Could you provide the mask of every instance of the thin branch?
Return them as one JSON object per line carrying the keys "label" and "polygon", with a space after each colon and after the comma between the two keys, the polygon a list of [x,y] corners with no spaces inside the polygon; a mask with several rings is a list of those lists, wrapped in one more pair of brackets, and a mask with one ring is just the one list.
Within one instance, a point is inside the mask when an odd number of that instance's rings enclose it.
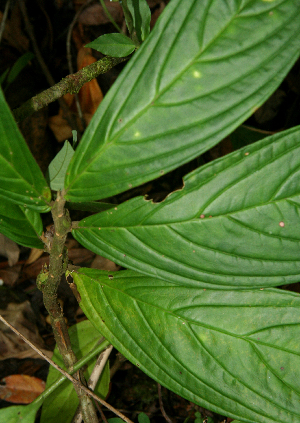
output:
{"label": "thin branch", "polygon": [[30,346],[42,357],[51,365],[62,374],[75,385],[97,401],[103,405],[123,420],[128,423],[133,423],[133,422],[113,407],[105,401],[100,398],[89,389],[82,385],[81,382],[72,377],[72,376],[60,367],[53,361],[49,358],[38,348],[33,344],[24,336],[8,322],[0,315],[0,320],[22,339],[26,343]]}
{"label": "thin branch", "polygon": [[[83,10],[94,0],[87,0],[85,4],[84,2],[76,13],[69,27],[67,35],[66,44],[67,58],[69,73],[72,74],[74,73],[72,62],[71,47],[71,37],[73,29],[74,26]],[[75,97],[75,99],[77,111],[82,124],[82,127],[85,128],[85,122],[83,116],[82,110],[80,104],[78,95],[76,92]]]}
{"label": "thin branch", "polygon": [[104,11],[108,18],[114,26],[118,31],[118,32],[122,34],[123,33],[122,30],[114,20],[112,16],[108,10],[105,4],[104,0],[100,0],[101,5]]}
{"label": "thin branch", "polygon": [[[19,0],[19,5],[24,21],[26,29],[31,41],[33,48],[34,52],[42,70],[50,86],[55,85],[55,81],[50,72],[40,52],[34,33],[32,26],[29,20],[26,8],[25,1],[23,0]],[[78,130],[76,119],[72,115],[67,104],[66,103],[63,98],[59,98],[58,100],[61,108],[63,111],[68,122],[72,129]]]}
{"label": "thin branch", "polygon": [[104,423],[108,423],[108,422],[101,408],[98,403],[95,403],[98,410]]}
{"label": "thin branch", "polygon": [[117,371],[123,364],[127,359],[120,353],[117,353],[115,361],[113,365],[110,370],[110,379],[112,379],[112,378]]}
{"label": "thin branch", "polygon": [[68,66],[70,74],[74,73],[72,64],[71,47],[71,37],[73,28],[83,10],[94,0],[87,0],[85,4],[84,2],[76,13],[70,25],[68,30],[66,43],[67,57]]}
{"label": "thin branch", "polygon": [[[101,353],[98,358],[91,374],[88,383],[88,388],[92,390],[94,390],[99,379],[103,371],[113,347],[112,344],[111,346]],[[82,420],[82,414],[80,406],[79,407],[72,421],[72,423],[80,423]],[[99,407],[99,411],[101,410],[100,415],[102,411]]]}
{"label": "thin branch", "polygon": [[173,422],[168,416],[165,411],[163,404],[162,398],[161,387],[161,386],[158,382],[157,386],[158,384],[158,393],[160,409],[163,415],[163,416],[168,423],[173,423]]}
{"label": "thin branch", "polygon": [[70,94],[78,93],[80,89],[85,83],[90,81],[99,75],[105,73],[118,64],[129,59],[130,55],[124,58],[113,58],[107,56],[85,67],[74,74],[69,75],[53,86],[31,98],[20,107],[13,110],[14,117],[18,123],[35,112],[61,97],[67,93],[72,93]]}
{"label": "thin branch", "polygon": [[69,378],[69,374],[66,372],[61,368],[37,347],[33,344],[23,335],[0,315],[0,321],[1,321],[15,333],[27,344],[35,351],[45,360],[57,370],[61,373],[66,377]]}
{"label": "thin branch", "polygon": [[1,22],[0,27],[0,43],[2,38],[2,37],[4,30],[7,18],[9,9],[10,7],[11,0],[7,0]]}

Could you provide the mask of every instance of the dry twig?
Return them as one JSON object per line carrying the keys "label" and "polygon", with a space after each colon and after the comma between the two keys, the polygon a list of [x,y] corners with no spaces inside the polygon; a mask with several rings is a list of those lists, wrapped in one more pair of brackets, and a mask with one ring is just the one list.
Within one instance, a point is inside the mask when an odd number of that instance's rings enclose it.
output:
{"label": "dry twig", "polygon": [[133,422],[116,409],[96,395],[92,391],[81,384],[81,382],[72,377],[72,376],[60,367],[53,361],[49,358],[38,348],[34,345],[16,329],[9,323],[0,315],[0,320],[22,339],[25,342],[29,345],[43,358],[52,366],[62,374],[75,385],[79,388],[85,392],[91,397],[114,413],[127,423],[133,423]]}

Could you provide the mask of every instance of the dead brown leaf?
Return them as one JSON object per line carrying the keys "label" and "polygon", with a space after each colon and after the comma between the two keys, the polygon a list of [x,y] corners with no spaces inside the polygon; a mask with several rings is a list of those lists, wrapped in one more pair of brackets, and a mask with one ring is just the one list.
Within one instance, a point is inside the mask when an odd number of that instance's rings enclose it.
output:
{"label": "dead brown leaf", "polygon": [[[80,89],[78,96],[79,96],[79,101],[82,111],[84,120],[87,126],[88,125],[92,117],[103,98],[103,95],[100,86],[95,78],[87,83]],[[64,118],[62,109],[60,109],[58,115],[49,118],[49,125],[55,136],[58,142],[62,142],[72,136],[72,129],[65,118]],[[96,60],[91,54],[91,49],[80,47],[77,57],[78,69],[79,70],[96,61]],[[70,109],[76,115],[76,108],[75,97],[70,94],[66,94],[64,98]],[[82,130],[83,129],[79,118],[77,118],[78,127]]]}
{"label": "dead brown leaf", "polygon": [[0,389],[0,399],[13,403],[24,404],[28,404],[35,400],[45,389],[45,382],[38,378],[32,376],[26,375],[13,375],[5,377],[1,380]]}
{"label": "dead brown leaf", "polygon": [[2,234],[0,234],[0,255],[7,257],[9,266],[13,266],[14,265],[18,262],[19,258],[20,250],[16,243],[8,238]]}
{"label": "dead brown leaf", "polygon": [[94,259],[91,265],[91,268],[94,268],[102,270],[113,271],[118,271],[120,268],[121,267],[110,260],[103,257],[99,255],[97,255]]}
{"label": "dead brown leaf", "polygon": [[0,269],[0,280],[2,280],[4,285],[8,286],[13,287],[19,278],[22,266],[20,265],[16,265],[9,268],[4,269]]}
{"label": "dead brown leaf", "polygon": [[[25,301],[22,303],[9,303],[5,310],[0,310],[0,314],[13,326],[35,345],[43,351],[47,356],[52,356],[52,352],[45,349],[45,346],[43,341],[39,334],[36,324],[36,319],[29,301]],[[27,357],[36,358],[40,357],[34,350],[6,326],[2,323],[0,323],[0,360],[8,358],[23,358]]]}
{"label": "dead brown leaf", "polygon": [[[83,10],[79,17],[79,21],[81,24],[91,26],[96,25],[100,25],[110,23],[110,19],[107,16],[103,8],[100,4],[93,4]],[[123,11],[120,3],[112,2],[109,0],[105,0],[105,4],[109,12],[113,18],[115,22],[121,22],[123,19]]]}
{"label": "dead brown leaf", "polygon": [[[11,11],[10,19],[6,20],[5,26],[3,34],[3,37],[7,42],[10,46],[15,48],[19,51],[23,53],[29,50],[29,41],[22,31],[22,20],[19,7],[17,2],[15,2],[13,7]],[[0,10],[0,23],[2,20],[3,14]]]}

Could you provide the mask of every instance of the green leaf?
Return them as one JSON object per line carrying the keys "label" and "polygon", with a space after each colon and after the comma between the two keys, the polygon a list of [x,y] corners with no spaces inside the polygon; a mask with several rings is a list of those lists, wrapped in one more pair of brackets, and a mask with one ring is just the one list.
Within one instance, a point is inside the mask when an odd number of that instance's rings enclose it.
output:
{"label": "green leaf", "polygon": [[47,178],[49,181],[51,189],[57,191],[64,189],[64,182],[66,174],[67,168],[74,154],[74,150],[69,142],[65,141],[63,148],[61,149],[49,165],[47,173]]}
{"label": "green leaf", "polygon": [[[35,400],[31,404],[22,406],[13,406],[5,408],[0,410],[0,421],[7,423],[34,423],[36,413],[42,404],[45,399],[53,392],[66,380],[65,376],[61,375],[52,385],[48,386],[42,394]],[[86,356],[80,360],[78,360],[74,366],[74,371],[71,373],[74,373],[83,366],[92,358],[98,355],[110,345],[105,339],[99,346],[98,342],[97,345],[94,349],[90,350]]]}
{"label": "green leaf", "polygon": [[[195,415],[196,419],[195,417],[194,423],[203,423],[203,420],[200,412],[196,412]],[[211,423],[210,421],[209,423]]]}
{"label": "green leaf", "polygon": [[[55,391],[46,398],[42,408],[41,423],[55,422],[56,423],[67,423],[71,422],[76,411],[79,401],[73,385],[69,380],[65,380]],[[84,321],[73,326],[69,329],[69,333],[73,350],[77,358],[79,359],[91,351],[98,343],[101,336],[97,330],[93,327],[89,321]],[[107,395],[110,381],[108,363],[102,374],[99,382],[95,389],[95,393],[103,398]],[[51,367],[47,379],[46,388],[54,383],[61,377],[61,373],[56,370],[55,368]],[[64,369],[65,369],[61,355],[56,347],[52,358],[54,362]],[[97,356],[89,364],[86,372],[87,380],[95,364]]]}
{"label": "green leaf", "polygon": [[11,84],[17,77],[19,74],[24,68],[35,56],[32,52],[27,52],[17,59],[17,60],[12,67],[7,77],[7,85]]}
{"label": "green leaf", "polygon": [[8,74],[10,69],[9,68],[5,70],[0,76],[0,85],[2,85],[6,78]]}
{"label": "green leaf", "polygon": [[21,245],[31,248],[36,248],[43,249],[44,245],[39,237],[42,235],[43,230],[43,226],[40,214],[32,210],[17,205],[3,199],[0,203],[0,232]]}
{"label": "green leaf", "polygon": [[1,201],[6,201],[8,200],[36,211],[45,212],[51,210],[48,203],[51,199],[51,193],[44,178],[40,169],[34,159],[13,118],[0,88],[0,177],[0,193]]}
{"label": "green leaf", "polygon": [[300,205],[300,126],[292,129],[267,138],[199,168],[184,178],[184,188],[171,194],[163,202],[155,204],[140,197],[134,198],[109,211],[91,216],[79,222],[78,228],[72,231],[73,236],[84,246],[98,254],[110,259],[127,268],[189,286],[226,288],[230,286],[236,288],[276,286],[300,281],[300,227],[299,223]]}
{"label": "green leaf", "polygon": [[112,33],[110,34],[106,34],[99,37],[95,40],[90,43],[86,44],[85,47],[89,47],[94,49],[106,55],[114,57],[125,57],[132,53],[136,47],[132,40],[126,36],[122,34],[118,33]]}
{"label": "green leaf", "polygon": [[148,4],[146,0],[127,0],[127,6],[131,14],[133,21],[133,25],[136,31],[138,38],[140,42],[144,41],[148,36],[150,32],[151,11]]}
{"label": "green leaf", "polygon": [[35,423],[36,414],[42,404],[39,402],[34,402],[26,406],[24,405],[12,406],[0,409],[0,421],[4,423]]}
{"label": "green leaf", "polygon": [[115,272],[113,276],[103,271],[82,268],[77,274],[72,274],[82,300],[79,305],[93,325],[128,359],[155,380],[186,399],[218,413],[252,423],[300,423],[300,350],[299,346],[300,310],[300,294],[276,289],[236,291],[228,290],[224,291],[177,286],[156,278],[147,277],[132,271]]}
{"label": "green leaf", "polygon": [[300,3],[293,0],[275,0],[271,2],[258,0],[211,0],[201,1],[172,0],[164,10],[150,35],[127,65],[99,107],[85,133],[68,169],[65,186],[68,191],[66,197],[68,201],[89,201],[109,197],[157,177],[198,156],[228,135],[246,119],[265,101],[281,82],[299,55]]}
{"label": "green leaf", "polygon": [[150,420],[148,416],[144,413],[139,413],[138,416],[138,422],[141,423],[150,423]]}

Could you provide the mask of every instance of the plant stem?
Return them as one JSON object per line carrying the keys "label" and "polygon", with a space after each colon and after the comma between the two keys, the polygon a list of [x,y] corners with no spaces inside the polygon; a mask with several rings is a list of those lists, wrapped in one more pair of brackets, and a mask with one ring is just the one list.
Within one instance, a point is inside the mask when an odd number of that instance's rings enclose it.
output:
{"label": "plant stem", "polygon": [[130,56],[123,58],[113,58],[107,56],[87,66],[75,73],[64,78],[60,82],[38,94],[27,101],[21,106],[13,111],[14,117],[18,123],[35,112],[61,97],[67,93],[72,93],[70,94],[78,93],[80,89],[85,83],[90,81],[99,75],[105,73],[113,67],[122,62],[128,60]]}
{"label": "plant stem", "polygon": [[[69,373],[73,372],[73,366],[78,361],[72,349],[67,327],[62,310],[57,300],[57,290],[63,275],[67,267],[67,253],[65,247],[66,238],[71,226],[71,221],[68,211],[64,208],[65,200],[62,193],[58,191],[56,200],[52,204],[52,214],[54,225],[53,237],[50,247],[49,271],[44,269],[37,279],[37,286],[43,293],[44,304],[49,314],[57,346]],[[80,401],[83,417],[85,423],[97,423],[98,421],[95,409],[92,401],[86,393],[76,385],[74,386]],[[78,371],[75,378],[85,384],[84,377],[82,371]]]}
{"label": "plant stem", "polygon": [[114,20],[112,16],[108,10],[105,4],[104,0],[100,0],[101,5],[105,13],[111,22],[117,30],[119,33],[123,34],[122,30],[121,29]]}

